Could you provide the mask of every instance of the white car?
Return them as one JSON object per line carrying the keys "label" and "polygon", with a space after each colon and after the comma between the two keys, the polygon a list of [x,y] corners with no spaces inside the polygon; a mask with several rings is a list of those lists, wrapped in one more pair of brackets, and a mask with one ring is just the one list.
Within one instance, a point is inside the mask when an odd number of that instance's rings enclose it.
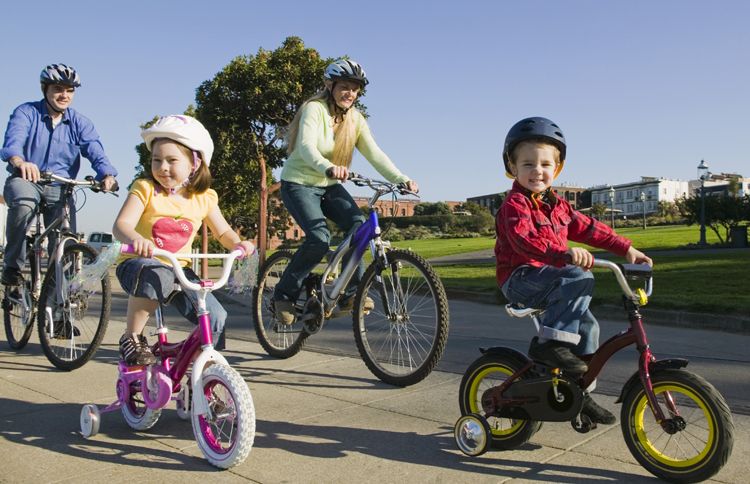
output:
{"label": "white car", "polygon": [[114,241],[113,234],[108,232],[93,232],[88,236],[87,244],[94,248],[98,253],[110,246]]}

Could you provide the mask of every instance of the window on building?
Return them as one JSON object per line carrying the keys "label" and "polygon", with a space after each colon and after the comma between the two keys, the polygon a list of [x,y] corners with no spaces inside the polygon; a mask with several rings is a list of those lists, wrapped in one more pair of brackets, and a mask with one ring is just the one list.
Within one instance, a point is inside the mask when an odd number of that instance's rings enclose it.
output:
{"label": "window on building", "polygon": [[298,239],[299,237],[299,231],[296,229],[294,229],[293,234],[294,239]]}
{"label": "window on building", "polygon": [[406,216],[406,210],[407,209],[403,208],[401,210],[401,216]]}

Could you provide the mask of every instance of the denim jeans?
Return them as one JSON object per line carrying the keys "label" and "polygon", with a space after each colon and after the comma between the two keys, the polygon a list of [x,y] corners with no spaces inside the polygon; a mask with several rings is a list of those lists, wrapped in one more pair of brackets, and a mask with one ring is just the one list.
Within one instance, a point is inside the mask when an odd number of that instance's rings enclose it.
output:
{"label": "denim jeans", "polygon": [[[325,187],[313,187],[290,182],[282,181],[281,196],[287,210],[305,233],[306,237],[302,245],[296,252],[275,288],[274,299],[284,299],[296,301],[302,288],[303,281],[323,258],[329,250],[331,235],[326,223],[326,218],[331,219],[337,226],[348,234],[352,233],[365,221],[365,217],[348,192],[340,183]],[[360,261],[357,269],[344,293],[345,298],[354,294],[364,272],[364,262]],[[343,260],[343,265],[347,263],[348,258]]]}
{"label": "denim jeans", "polygon": [[[6,244],[4,258],[4,267],[23,269],[25,264],[26,256],[26,247],[25,238],[27,229],[35,211],[43,199],[47,205],[42,213],[44,224],[46,226],[62,213],[64,191],[62,185],[41,185],[27,181],[17,176],[10,176],[6,181],[3,194],[8,208],[6,223]],[[52,251],[57,240],[56,232],[51,232],[48,238],[48,254]],[[71,210],[71,231],[76,232],[75,210]]]}
{"label": "denim jeans", "polygon": [[521,304],[526,307],[544,309],[539,319],[541,324],[539,336],[545,338],[575,345],[574,354],[583,355],[593,353],[599,346],[599,324],[589,309],[594,287],[594,279],[592,273],[577,266],[570,265],[560,268],[545,265],[541,267],[523,266],[517,268],[503,286],[502,291],[510,302]]}
{"label": "denim jeans", "polygon": [[[124,291],[130,296],[145,298],[158,301],[162,304],[169,304],[174,306],[179,313],[196,326],[198,323],[196,307],[198,302],[197,292],[185,289],[175,292],[179,286],[172,268],[154,259],[142,258],[131,258],[123,261],[116,267],[116,275]],[[227,316],[227,312],[212,293],[208,293],[206,299],[206,308],[208,312],[212,330],[214,344],[216,345],[223,330]],[[198,277],[191,269],[183,269],[189,281],[199,281]]]}

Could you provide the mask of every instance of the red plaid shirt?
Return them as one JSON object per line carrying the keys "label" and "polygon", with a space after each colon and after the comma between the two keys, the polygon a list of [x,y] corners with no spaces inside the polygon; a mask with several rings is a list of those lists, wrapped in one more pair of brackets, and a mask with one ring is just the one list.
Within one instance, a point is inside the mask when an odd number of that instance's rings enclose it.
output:
{"label": "red plaid shirt", "polygon": [[631,241],[618,235],[608,226],[573,209],[567,201],[557,197],[550,189],[547,197],[531,193],[515,181],[513,187],[504,201],[496,217],[496,242],[495,247],[497,284],[501,286],[510,276],[514,269],[522,265],[528,265],[536,267],[547,265],[562,267],[567,263],[565,255],[568,248],[568,240],[584,243],[591,246],[609,251],[617,255],[624,256],[631,245]]}

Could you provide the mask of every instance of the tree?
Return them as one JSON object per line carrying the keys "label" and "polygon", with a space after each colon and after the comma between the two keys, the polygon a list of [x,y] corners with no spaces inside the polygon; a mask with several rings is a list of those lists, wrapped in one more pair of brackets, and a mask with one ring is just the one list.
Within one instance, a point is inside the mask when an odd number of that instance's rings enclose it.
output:
{"label": "tree", "polygon": [[[746,196],[742,198],[725,195],[719,196],[705,196],[705,225],[717,235],[721,244],[730,242],[732,229],[740,225],[741,221],[746,220],[750,211],[750,197]],[[700,224],[701,210],[701,196],[685,197],[677,200],[677,206],[689,225]]]}
{"label": "tree", "polygon": [[[291,121],[303,101],[310,97],[322,87],[322,75],[330,59],[323,59],[316,50],[306,47],[299,37],[288,37],[277,50],[269,51],[260,48],[256,55],[238,56],[212,78],[199,85],[196,94],[196,116],[206,127],[214,138],[215,150],[211,167],[214,178],[214,187],[221,195],[222,208],[231,225],[248,227],[247,220],[258,220],[259,209],[267,200],[266,186],[273,181],[270,169],[281,166],[286,155],[283,143],[284,130]],[[276,212],[266,220],[260,220],[256,231],[266,234],[265,223],[271,223],[273,231],[277,232],[288,226],[288,215],[281,216]],[[259,242],[265,244],[265,237],[259,237]]]}
{"label": "tree", "polygon": [[446,203],[442,202],[431,203],[429,202],[422,202],[415,205],[414,210],[414,215],[449,215],[452,213],[450,207]]}
{"label": "tree", "polygon": [[603,220],[607,212],[608,207],[604,204],[596,203],[591,206],[591,210],[590,212],[592,216],[598,220]]}

